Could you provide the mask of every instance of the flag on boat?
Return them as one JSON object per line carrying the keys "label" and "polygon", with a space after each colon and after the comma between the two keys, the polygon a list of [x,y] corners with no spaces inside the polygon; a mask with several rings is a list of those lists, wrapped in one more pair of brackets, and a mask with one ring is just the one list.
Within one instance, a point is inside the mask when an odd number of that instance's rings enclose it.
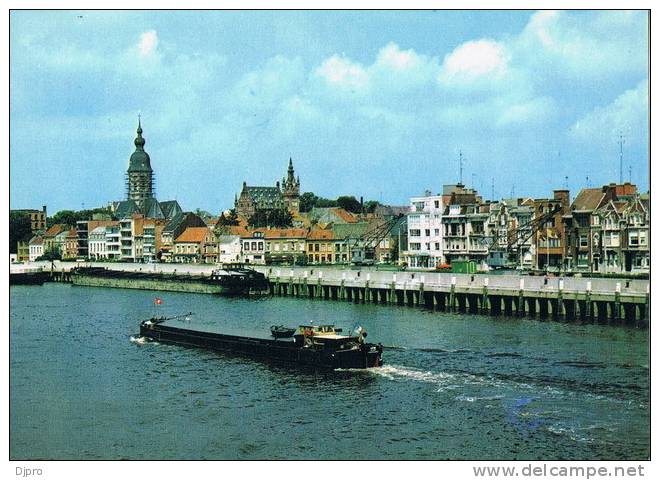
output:
{"label": "flag on boat", "polygon": [[162,303],[162,299],[157,297],[157,298],[154,299],[154,304],[157,305],[161,305]]}

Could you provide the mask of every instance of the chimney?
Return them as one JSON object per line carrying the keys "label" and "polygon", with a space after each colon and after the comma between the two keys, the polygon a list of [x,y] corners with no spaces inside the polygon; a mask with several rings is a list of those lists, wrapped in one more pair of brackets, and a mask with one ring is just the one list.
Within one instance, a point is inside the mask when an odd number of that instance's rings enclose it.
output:
{"label": "chimney", "polygon": [[46,205],[44,205],[42,206],[42,210],[45,214],[47,209]]}

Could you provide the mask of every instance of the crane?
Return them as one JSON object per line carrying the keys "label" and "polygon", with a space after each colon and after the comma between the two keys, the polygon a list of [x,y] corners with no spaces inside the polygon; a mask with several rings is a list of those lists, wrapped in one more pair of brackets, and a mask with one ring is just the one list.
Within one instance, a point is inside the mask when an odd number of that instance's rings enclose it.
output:
{"label": "crane", "polygon": [[[507,229],[505,236],[500,234],[498,229],[494,235],[484,238],[482,244],[488,248],[489,252],[502,251],[515,254],[516,256],[520,255],[520,247],[528,242],[531,237],[535,234],[562,209],[561,204],[557,204],[553,208],[523,224],[514,229]],[[493,248],[493,246],[500,244],[503,248]]]}
{"label": "crane", "polygon": [[375,250],[378,243],[388,235],[401,221],[406,216],[403,214],[398,214],[390,219],[365,232],[365,233],[352,239],[349,245],[351,256],[351,263],[355,265],[370,265],[375,263]]}

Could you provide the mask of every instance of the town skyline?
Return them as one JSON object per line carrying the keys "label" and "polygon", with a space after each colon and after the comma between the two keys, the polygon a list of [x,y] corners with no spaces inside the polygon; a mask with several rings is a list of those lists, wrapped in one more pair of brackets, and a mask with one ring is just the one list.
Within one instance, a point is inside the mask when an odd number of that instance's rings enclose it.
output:
{"label": "town skyline", "polygon": [[[359,12],[66,12],[11,12],[10,207],[35,209],[45,203],[50,211],[100,207],[124,198],[123,173],[128,165],[139,111],[156,179],[156,196],[177,199],[186,210],[220,211],[231,208],[244,180],[250,185],[271,185],[281,178],[290,156],[301,179],[301,190],[329,198],[347,194],[388,204],[406,205],[411,197],[460,181],[490,199],[493,181],[496,197],[547,197],[552,189],[578,190],[619,181],[620,155],[623,151],[623,182],[630,180],[642,191],[648,190],[648,20],[645,12],[409,12],[396,16],[384,11],[372,16]],[[175,27],[194,25],[206,33],[185,43]],[[57,189],[74,172],[75,188]],[[331,31],[347,33],[324,42]]]}

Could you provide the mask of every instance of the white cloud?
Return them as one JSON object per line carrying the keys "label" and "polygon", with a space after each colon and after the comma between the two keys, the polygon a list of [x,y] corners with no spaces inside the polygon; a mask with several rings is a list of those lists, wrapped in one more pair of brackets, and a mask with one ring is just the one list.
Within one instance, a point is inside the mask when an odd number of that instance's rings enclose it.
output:
{"label": "white cloud", "polygon": [[632,71],[640,74],[647,68],[648,40],[646,30],[639,27],[646,23],[644,12],[569,12],[543,11],[534,14],[521,34],[511,42],[511,47],[520,63],[530,70],[558,78],[565,77],[572,78],[579,77],[582,82],[585,77],[597,78],[605,74],[628,74]]}
{"label": "white cloud", "polygon": [[510,57],[505,46],[501,43],[488,39],[477,40],[465,42],[445,57],[442,68],[441,77],[441,81],[472,80],[487,76],[496,78],[502,76],[506,72]]}
{"label": "white cloud", "polygon": [[156,30],[150,30],[141,34],[138,45],[138,49],[140,56],[144,57],[149,55],[153,53],[157,49],[158,43],[158,36]]}
{"label": "white cloud", "polygon": [[391,42],[378,52],[376,60],[376,65],[391,68],[391,69],[401,71],[414,69],[419,67],[422,60],[413,49],[405,50],[401,50],[397,44]]}
{"label": "white cloud", "polygon": [[501,113],[497,121],[497,126],[504,126],[523,125],[528,126],[532,124],[541,124],[545,122],[556,113],[556,104],[553,98],[547,97],[537,97],[527,101],[517,102],[503,108]]}
{"label": "white cloud", "polygon": [[368,87],[369,80],[369,76],[366,70],[361,65],[341,56],[335,54],[331,57],[325,60],[316,70],[316,74],[322,77],[328,84],[343,87],[355,89],[363,89]]}
{"label": "white cloud", "polygon": [[636,88],[627,90],[620,95],[611,103],[603,107],[597,107],[573,124],[570,132],[572,137],[578,140],[591,143],[601,141],[610,143],[622,132],[628,137],[628,141],[644,143],[648,133],[648,81],[643,81],[638,84]]}

